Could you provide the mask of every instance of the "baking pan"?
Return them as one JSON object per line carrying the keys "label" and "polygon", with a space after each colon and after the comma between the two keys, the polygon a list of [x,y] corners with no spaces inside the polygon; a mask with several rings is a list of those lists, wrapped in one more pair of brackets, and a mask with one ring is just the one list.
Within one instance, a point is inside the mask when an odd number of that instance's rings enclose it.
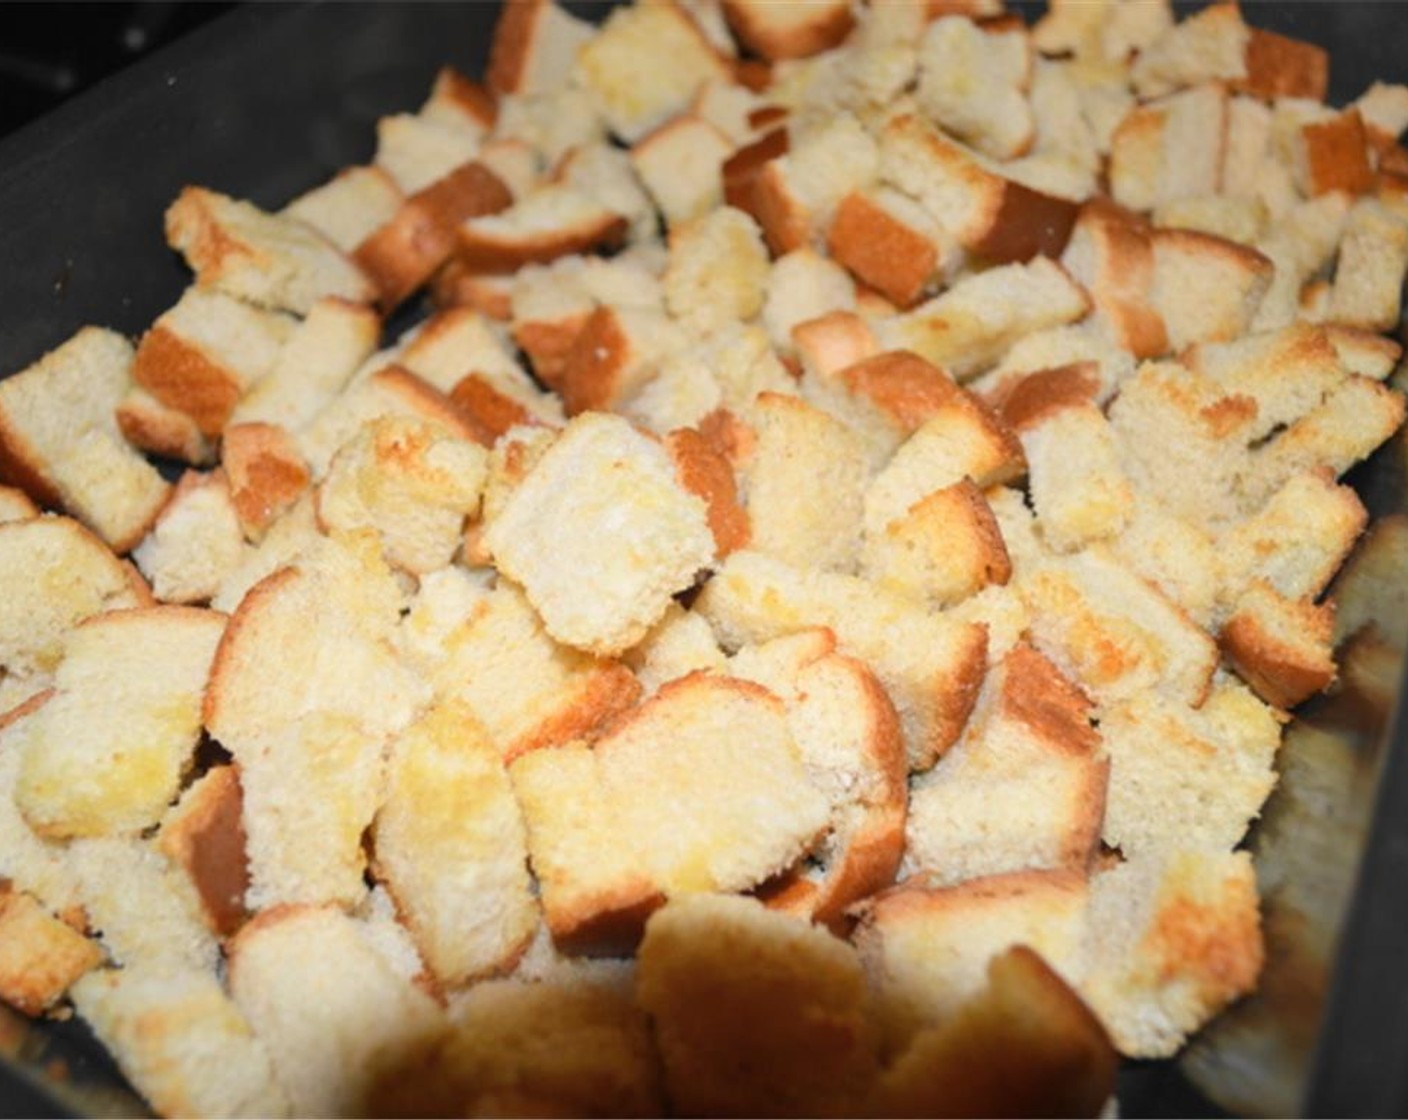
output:
{"label": "baking pan", "polygon": [[[137,335],[178,298],[189,277],[178,257],[163,246],[162,213],[184,184],[196,182],[273,209],[347,165],[371,159],[378,116],[418,107],[443,63],[475,76],[483,70],[497,4],[250,4],[212,22],[0,143],[0,376],[20,369],[88,323]],[[1342,695],[1308,705],[1282,753],[1289,769],[1250,844],[1273,850],[1298,804],[1309,799],[1316,811],[1296,820],[1300,849],[1318,852],[1312,867],[1277,870],[1281,887],[1301,873],[1312,901],[1291,917],[1313,931],[1317,953],[1270,951],[1263,989],[1203,1034],[1180,1062],[1128,1063],[1120,1078],[1122,1116],[1265,1114],[1402,1115],[1408,1112],[1408,957],[1400,946],[1408,915],[1408,709],[1372,708]],[[0,1006],[0,1115],[142,1115],[144,1107],[80,1023],[30,1022]],[[1408,81],[1408,21],[1400,4],[1327,2],[1244,3],[1249,23],[1320,43],[1332,51],[1331,102],[1355,98],[1374,79]],[[1375,516],[1408,509],[1402,435],[1349,476]],[[1336,744],[1337,783],[1300,764],[1301,741],[1323,748],[1326,735]],[[600,14],[604,5],[572,3],[577,13]],[[1030,17],[1041,5],[1016,5]]]}

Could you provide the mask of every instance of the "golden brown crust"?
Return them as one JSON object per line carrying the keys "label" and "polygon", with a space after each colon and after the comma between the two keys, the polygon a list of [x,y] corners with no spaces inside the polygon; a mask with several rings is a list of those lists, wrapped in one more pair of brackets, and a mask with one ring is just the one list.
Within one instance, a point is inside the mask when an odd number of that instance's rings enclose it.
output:
{"label": "golden brown crust", "polygon": [[877,353],[878,345],[873,332],[864,318],[854,312],[837,310],[795,325],[791,333],[793,344],[804,365],[826,378]]}
{"label": "golden brown crust", "polygon": [[524,405],[499,391],[480,374],[470,373],[459,380],[450,391],[448,400],[460,413],[473,430],[475,442],[491,448],[500,435],[517,425],[536,423],[535,419]]}
{"label": "golden brown crust", "polygon": [[898,429],[907,434],[915,431],[936,414],[947,408],[979,404],[978,399],[957,385],[948,374],[919,355],[907,350],[882,352],[841,370],[837,377],[850,392],[867,400],[883,413]]}
{"label": "golden brown crust", "polygon": [[503,756],[506,764],[533,750],[549,748],[593,736],[631,709],[641,697],[641,683],[626,666],[613,660],[599,659],[594,668],[566,703],[503,747]]}
{"label": "golden brown crust", "polygon": [[469,307],[496,321],[507,322],[512,318],[512,299],[510,290],[501,277],[484,276],[471,272],[464,263],[452,257],[432,277],[429,288],[432,305],[439,310],[462,306]]}
{"label": "golden brown crust", "polygon": [[871,285],[899,309],[909,308],[918,303],[938,264],[938,249],[931,240],[899,220],[861,193],[853,191],[841,201],[828,234],[828,249],[833,258],[860,280]]}
{"label": "golden brown crust", "polygon": [[212,456],[211,446],[189,413],[170,408],[157,402],[155,407],[145,407],[131,399],[121,402],[115,412],[115,419],[124,438],[136,448],[161,456],[193,464],[201,464],[209,461]]}
{"label": "golden brown crust", "polygon": [[774,129],[759,139],[739,148],[722,165],[721,174],[725,204],[758,217],[755,197],[759,178],[772,161],[788,153],[790,144],[786,126]]}
{"label": "golden brown crust", "polygon": [[133,370],[133,379],[162,403],[191,417],[202,435],[212,437],[219,435],[243,392],[243,383],[235,374],[211,360],[203,351],[164,326],[156,325],[144,335],[137,349]]}
{"label": "golden brown crust", "polygon": [[762,167],[752,183],[749,206],[745,207],[757,221],[774,256],[781,256],[805,246],[809,240],[809,218],[807,212],[786,183],[779,163],[774,159]]}
{"label": "golden brown crust", "polygon": [[1057,753],[1077,755],[1090,753],[1098,747],[1101,738],[1090,721],[1094,705],[1080,688],[1068,680],[1048,658],[1026,643],[1019,643],[1004,659],[1005,678],[999,707],[1003,714],[1026,725],[1039,740]]}
{"label": "golden brown crust", "polygon": [[238,607],[230,617],[213,658],[207,687],[202,702],[202,726],[212,730],[223,722],[222,706],[225,702],[226,677],[232,674],[237,675],[244,667],[234,662],[236,655],[247,656],[248,635],[244,633],[251,615],[257,616],[262,612],[263,604],[278,597],[285,586],[302,578],[301,572],[295,567],[285,566],[271,573],[252,587],[243,598]]}
{"label": "golden brown crust", "polygon": [[764,0],[723,0],[723,11],[730,28],[744,46],[754,53],[770,61],[808,57],[836,46],[848,35],[855,22],[849,4],[841,0],[813,4],[814,16],[805,23],[784,22],[784,26],[775,26],[770,16],[787,8]]}
{"label": "golden brown crust", "polygon": [[556,320],[523,321],[512,328],[513,339],[528,356],[535,374],[550,388],[560,388],[574,342],[592,316],[591,312],[582,311]]}
{"label": "golden brown crust", "polygon": [[1301,127],[1301,134],[1304,150],[1308,193],[1313,197],[1340,190],[1353,196],[1368,191],[1374,186],[1374,173],[1368,158],[1368,142],[1362,118],[1357,108],[1351,108],[1326,121],[1309,123]]}
{"label": "golden brown crust", "polygon": [[22,490],[39,505],[55,509],[63,508],[62,496],[43,471],[41,458],[28,439],[0,412],[0,482],[8,483]]}
{"label": "golden brown crust", "polygon": [[760,131],[785,122],[789,114],[787,109],[781,106],[773,105],[763,105],[749,112],[746,119],[750,128],[756,131]]}
{"label": "golden brown crust", "polygon": [[982,234],[968,240],[967,248],[991,262],[1027,261],[1039,254],[1058,259],[1068,240],[1080,207],[1078,203],[1047,194],[1010,180],[1000,179],[1001,187],[997,202]]}
{"label": "golden brown crust", "polygon": [[1095,362],[1078,362],[1017,376],[1003,382],[989,401],[1007,425],[1017,432],[1038,424],[1046,417],[1061,409],[1078,405],[1095,403],[1101,385]]}
{"label": "golden brown crust", "polygon": [[560,257],[596,250],[610,250],[620,245],[628,232],[628,224],[625,218],[606,210],[589,219],[579,222],[573,227],[518,237],[493,235],[469,225],[460,225],[457,230],[458,242],[457,255],[467,268],[476,272],[494,275],[513,272],[526,265],[548,263]]}
{"label": "golden brown crust", "polygon": [[207,924],[222,939],[233,935],[248,916],[243,902],[249,883],[242,796],[237,767],[230,765],[211,770],[201,782],[198,803],[182,813],[173,826],[161,829],[159,848],[170,860],[185,871],[200,899]]}
{"label": "golden brown crust", "polygon": [[256,539],[308,489],[310,472],[291,436],[280,426],[259,422],[232,425],[226,431],[222,441],[222,462],[229,484],[232,504],[247,536]]}
{"label": "golden brown crust", "polygon": [[609,892],[604,892],[582,902],[569,914],[551,910],[545,911],[545,918],[555,945],[561,951],[575,955],[616,957],[634,954],[643,936],[646,920],[667,901],[659,888],[647,879],[617,883]]}
{"label": "golden brown crust", "polygon": [[461,438],[475,440],[474,427],[450,401],[447,396],[410,371],[399,365],[392,364],[372,374],[370,380],[399,398],[415,414],[439,423]]}
{"label": "golden brown crust", "polygon": [[685,428],[670,432],[664,442],[675,464],[675,469],[681,485],[687,490],[704,500],[708,508],[708,522],[715,541],[717,559],[722,559],[735,550],[746,547],[751,535],[750,521],[738,498],[737,482],[728,458],[697,430]]}
{"label": "golden brown crust", "polygon": [[484,165],[471,160],[408,198],[391,220],[370,235],[354,251],[351,258],[370,277],[379,292],[378,305],[383,313],[389,313],[430,279],[433,273],[451,257],[457,243],[457,227],[466,219],[499,212],[512,204],[512,195],[500,179]]}
{"label": "golden brown crust", "polygon": [[1336,668],[1331,649],[1335,607],[1329,602],[1319,605],[1306,601],[1287,605],[1304,640],[1298,643],[1288,642],[1269,629],[1255,612],[1237,611],[1224,625],[1220,637],[1223,652],[1240,676],[1269,704],[1278,709],[1288,710],[1329,687],[1335,679]]}
{"label": "golden brown crust", "polygon": [[99,946],[51,915],[30,895],[7,887],[0,888],[0,998],[27,1015],[37,1016],[57,1001],[74,981],[103,961],[103,953]]}
{"label": "golden brown crust", "polygon": [[1083,205],[1078,221],[1089,225],[1097,246],[1096,274],[1088,290],[1098,309],[1108,317],[1117,342],[1137,358],[1156,357],[1167,352],[1169,344],[1166,328],[1161,316],[1147,303],[1153,280],[1153,248],[1147,221],[1105,198],[1096,198]]}
{"label": "golden brown crust", "polygon": [[1234,79],[1230,84],[1231,91],[1245,93],[1269,101],[1284,97],[1307,98],[1321,103],[1325,100],[1328,88],[1329,66],[1328,51],[1315,44],[1281,35],[1261,28],[1249,27],[1250,36],[1247,43],[1245,58],[1247,75],[1242,79]]}
{"label": "golden brown crust", "polygon": [[615,403],[622,372],[629,355],[630,341],[615,311],[607,306],[600,306],[589,316],[573,340],[564,360],[559,382],[554,386],[561,394],[566,415],[573,416],[583,411],[608,409]]}
{"label": "golden brown crust", "polygon": [[543,11],[552,0],[515,0],[503,5],[494,30],[486,73],[486,81],[490,89],[498,93],[516,93],[523,83],[530,49]]}
{"label": "golden brown crust", "polygon": [[497,100],[493,92],[480,83],[468,78],[453,67],[446,65],[438,72],[433,88],[432,97],[445,99],[461,109],[486,129],[492,129],[497,121],[498,111]]}
{"label": "golden brown crust", "polygon": [[931,740],[923,746],[925,755],[934,760],[942,756],[961,734],[975,705],[987,668],[988,633],[985,626],[975,625],[965,634],[966,640],[949,671],[943,678],[934,682],[935,707]]}

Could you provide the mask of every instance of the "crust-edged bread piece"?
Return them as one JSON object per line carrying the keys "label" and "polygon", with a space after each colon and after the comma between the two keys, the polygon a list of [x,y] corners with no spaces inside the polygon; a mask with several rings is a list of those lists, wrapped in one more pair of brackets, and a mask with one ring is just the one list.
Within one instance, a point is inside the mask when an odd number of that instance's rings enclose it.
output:
{"label": "crust-edged bread piece", "polygon": [[370,1092],[379,1080],[413,1064],[437,1039],[444,1027],[443,1013],[431,997],[399,975],[363,937],[355,920],[335,907],[281,906],[267,911],[245,926],[229,947],[229,984],[233,999],[267,1049],[273,1068],[273,1081],[287,1096],[291,1115],[355,1115],[367,1112]]}
{"label": "crust-edged bread piece", "polygon": [[715,551],[704,502],[679,485],[667,450],[621,418],[591,412],[573,419],[508,499],[486,531],[485,542],[501,570],[522,585],[552,635],[563,643],[608,656],[634,645],[662,615],[673,594],[690,586],[698,572],[712,563]]}
{"label": "crust-edged bread piece", "polygon": [[1026,95],[1031,85],[1034,52],[1024,24],[983,26],[959,15],[937,18],[925,30],[919,53],[919,79],[915,100],[928,119],[953,136],[995,160],[1008,160],[1026,154],[1036,139],[1036,129],[1033,108]]}
{"label": "crust-edged bread piece", "polygon": [[163,504],[170,489],[156,470],[121,437],[114,412],[130,388],[134,349],[121,334],[88,326],[30,366],[0,382],[0,479],[21,487],[40,505],[65,509],[87,525],[120,554],[137,545]]}
{"label": "crust-edged bread piece", "polygon": [[156,823],[177,793],[199,737],[201,704],[212,660],[227,619],[219,612],[165,605],[103,614],[84,621],[66,635],[63,659],[56,670],[54,697],[15,729],[23,741],[23,761],[14,799],[30,824],[41,835],[56,838],[134,833]]}
{"label": "crust-edged bread piece", "polygon": [[202,289],[215,289],[267,308],[306,314],[320,297],[337,296],[365,304],[375,299],[376,289],[362,271],[319,233],[295,219],[264,212],[252,204],[197,186],[186,186],[166,214],[167,242],[185,257]]}
{"label": "crust-edged bread piece", "polygon": [[857,1115],[878,1070],[875,1030],[868,1018],[865,974],[852,946],[828,933],[767,910],[752,899],[697,894],[672,901],[651,918],[640,951],[636,998],[654,1022],[664,1065],[666,1093],[675,1111],[691,1115]]}
{"label": "crust-edged bread piece", "polygon": [[609,249],[621,244],[627,229],[626,219],[575,187],[564,184],[551,184],[541,187],[497,214],[468,219],[458,227],[457,257],[474,272],[497,274],[513,272],[527,264],[551,262],[557,258],[596,249]]}
{"label": "crust-edged bread piece", "polygon": [[208,465],[216,458],[211,442],[201,431],[194,419],[187,413],[170,407],[139,386],[134,384],[119,403],[115,413],[118,428],[126,441],[139,450],[162,457],[195,465]]}
{"label": "crust-edged bread piece", "polygon": [[548,92],[565,84],[578,50],[594,34],[592,26],[572,16],[550,0],[525,0],[525,2],[505,6],[495,27],[486,77],[489,88],[500,94],[530,94]]}
{"label": "crust-edged bread piece", "polygon": [[221,442],[221,463],[230,491],[230,498],[246,538],[256,542],[264,536],[270,525],[291,509],[308,490],[310,471],[292,436],[282,426],[261,422],[242,422],[227,427]]}
{"label": "crust-edged bread piece", "polygon": [[54,916],[31,895],[7,885],[0,893],[0,1000],[30,1016],[39,1016],[61,999],[79,978],[102,963],[104,954],[97,943]]}
{"label": "crust-edged bread piece", "polygon": [[376,164],[346,167],[325,183],[298,196],[279,213],[294,218],[315,229],[343,253],[350,254],[370,235],[394,217],[404,201],[404,195],[391,175]]}
{"label": "crust-edged bread piece", "polygon": [[734,150],[733,140],[715,125],[703,117],[692,112],[678,115],[641,139],[630,150],[630,163],[668,225],[673,227],[704,215],[722,204],[722,166]]}
{"label": "crust-edged bread piece", "polygon": [[906,870],[924,874],[929,885],[944,886],[983,876],[1026,870],[1065,870],[1084,874],[1096,849],[1105,808],[1109,765],[1100,748],[1101,735],[1091,726],[1091,701],[1037,651],[1022,642],[991,670],[963,738],[930,773],[917,781],[912,792],[906,838]]}
{"label": "crust-edged bread piece", "polygon": [[763,58],[773,61],[809,57],[836,46],[844,40],[854,25],[855,19],[850,7],[844,0],[805,0],[800,4],[778,5],[762,0],[723,0],[721,6],[729,28],[742,45]]}
{"label": "crust-edged bread piece", "polygon": [[243,799],[237,766],[227,765],[214,767],[187,788],[176,805],[163,817],[157,839],[159,850],[189,878],[208,928],[222,939],[235,933],[248,915],[243,901],[249,884],[245,833],[243,823]]}
{"label": "crust-edged bread piece", "polygon": [[400,735],[389,750],[386,797],[377,814],[373,834],[376,874],[386,883],[434,979],[447,989],[511,968],[525,950],[539,922],[538,906],[531,893],[524,826],[501,757],[466,705],[453,701],[435,707]]}
{"label": "crust-edged bread piece", "polygon": [[249,1022],[211,974],[187,970],[170,971],[157,965],[139,968],[105,969],[91,974],[74,987],[73,996],[76,1010],[116,1059],[123,1072],[160,1116],[296,1116],[274,1076],[266,1040],[256,1035]]}

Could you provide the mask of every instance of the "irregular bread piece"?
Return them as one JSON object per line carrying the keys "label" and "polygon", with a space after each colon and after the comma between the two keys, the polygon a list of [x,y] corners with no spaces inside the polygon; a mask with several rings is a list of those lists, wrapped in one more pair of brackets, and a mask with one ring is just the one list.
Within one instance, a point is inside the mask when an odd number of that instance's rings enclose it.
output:
{"label": "irregular bread piece", "polygon": [[538,982],[513,979],[481,982],[453,1003],[447,1034],[421,1061],[401,1070],[373,1091],[371,1113],[379,1115],[588,1115],[646,1117],[664,1114],[658,1055],[648,1020],[627,995],[606,984],[582,980],[549,979]]}
{"label": "irregular bread piece", "polygon": [[1247,852],[1221,853],[1188,851],[1123,863],[1095,875],[1090,886],[1090,909],[1085,931],[1088,972],[1076,987],[1099,1016],[1121,1053],[1130,1057],[1164,1057],[1175,1053],[1186,1037],[1233,1000],[1251,989],[1260,971],[1264,954],[1252,861]]}
{"label": "irregular bread piece", "polygon": [[1336,618],[1333,601],[1318,606],[1309,598],[1295,600],[1281,594],[1264,581],[1256,581],[1243,593],[1236,608],[1223,624],[1219,639],[1224,655],[1232,667],[1269,705],[1286,711],[1332,686],[1337,676],[1332,640]]}
{"label": "irregular bread piece", "polygon": [[780,256],[808,246],[821,246],[840,203],[847,195],[870,186],[877,172],[878,154],[876,143],[864,126],[850,113],[837,112],[810,130],[789,135],[788,151],[775,157],[760,168],[743,207],[756,217],[773,252]]}
{"label": "irregular bread piece", "polygon": [[727,558],[696,601],[696,608],[709,620],[724,648],[736,649],[818,625],[833,630],[843,652],[866,663],[884,685],[900,717],[912,770],[926,770],[957,738],[971,710],[986,666],[986,637],[981,625],[957,622],[927,610],[913,600],[887,592],[863,580],[839,574],[800,570],[754,552],[739,550]]}
{"label": "irregular bread piece", "polygon": [[181,478],[150,532],[133,552],[133,560],[150,583],[157,598],[166,603],[197,604],[209,601],[241,560],[247,546],[224,472],[201,473],[187,470]]}
{"label": "irregular bread piece", "polygon": [[1093,404],[1081,403],[1048,411],[1017,428],[1029,473],[1029,490],[1037,516],[1037,526],[1045,543],[1056,552],[1067,552],[1093,542],[1118,536],[1131,514],[1135,496],[1118,462],[1115,436],[1104,414]]}
{"label": "irregular bread piece", "polygon": [[495,27],[486,74],[488,86],[498,94],[528,94],[546,92],[564,85],[578,51],[595,33],[591,25],[574,17],[550,0],[525,0],[524,3],[504,6]]}
{"label": "irregular bread piece", "polygon": [[609,656],[636,643],[662,614],[673,594],[686,588],[714,556],[714,541],[707,522],[705,503],[678,485],[667,452],[620,418],[590,412],[573,420],[519,485],[487,529],[485,541],[501,570],[521,584],[554,638],[579,648]]}
{"label": "irregular bread piece", "polygon": [[808,57],[837,46],[844,40],[854,25],[854,16],[849,5],[841,0],[806,0],[802,3],[781,6],[761,0],[723,0],[722,7],[729,28],[743,46],[764,58],[772,61]]}
{"label": "irregular bread piece", "polygon": [[1353,196],[1367,192],[1373,185],[1374,177],[1363,119],[1356,107],[1351,107],[1338,114],[1325,110],[1315,113],[1301,123],[1291,136],[1291,158],[1296,182],[1302,193],[1312,198],[1337,191]]}
{"label": "irregular bread piece", "polygon": [[577,188],[563,183],[541,186],[499,213],[470,218],[458,227],[458,258],[473,271],[493,274],[510,273],[527,264],[549,262],[563,256],[619,245],[626,233],[626,219]]}
{"label": "irregular bread piece", "polygon": [[661,310],[644,307],[613,307],[603,304],[586,318],[565,352],[557,384],[566,414],[575,415],[590,410],[607,410],[617,407],[655,373],[656,364],[679,347],[685,337],[681,328]]}
{"label": "irregular bread piece", "polygon": [[1111,195],[1116,204],[1144,212],[1188,197],[1215,194],[1220,190],[1228,113],[1228,96],[1223,86],[1211,82],[1175,93],[1154,102],[1133,107],[1111,137],[1110,170]]}
{"label": "irregular bread piece", "polygon": [[320,297],[336,296],[364,304],[375,298],[375,288],[361,270],[313,229],[296,220],[264,212],[252,204],[197,186],[187,186],[166,211],[166,241],[186,258],[201,289],[215,289],[268,308],[306,314]]}
{"label": "irregular bread piece", "polygon": [[157,472],[122,438],[114,414],[130,385],[134,349],[126,339],[112,331],[87,326],[31,366],[0,381],[0,478],[22,488],[40,505],[63,508],[91,528],[116,551],[123,554],[137,544],[160,510],[170,489]]}
{"label": "irregular bread piece", "polygon": [[1153,266],[1148,301],[1165,326],[1169,346],[1175,350],[1200,341],[1228,341],[1248,331],[1272,281],[1273,264],[1258,251],[1215,236],[1179,229],[1156,229],[1150,236]]}
{"label": "irregular bread piece", "polygon": [[887,1054],[899,1054],[925,1027],[950,1021],[984,987],[989,961],[1018,943],[1034,949],[1069,984],[1077,977],[1087,898],[1085,875],[1064,871],[1014,873],[973,880],[948,888],[930,888],[917,878],[872,899],[865,907],[855,943],[878,998]]}
{"label": "irregular bread piece", "polygon": [[474,160],[480,149],[480,137],[475,131],[466,129],[453,122],[409,113],[398,113],[381,117],[377,122],[376,165],[389,176],[404,195],[411,196],[443,180],[457,169]]}
{"label": "irregular bread piece", "polygon": [[1149,305],[1148,294],[1153,281],[1154,259],[1149,227],[1137,216],[1099,197],[1083,205],[1060,263],[1086,288],[1092,303],[1091,322],[1102,335],[1137,358],[1156,357],[1169,351],[1167,328],[1158,312]]}
{"label": "irregular bread piece", "polygon": [[302,194],[283,208],[281,215],[299,220],[319,232],[343,253],[350,254],[371,234],[393,218],[402,204],[404,196],[391,175],[381,167],[371,164],[344,168],[325,183]]}
{"label": "irregular bread piece", "polygon": [[197,424],[188,414],[168,406],[139,386],[133,384],[118,404],[115,413],[118,428],[125,440],[139,450],[158,456],[197,465],[209,464],[215,457],[210,441],[201,433]]}
{"label": "irregular bread piece", "polygon": [[390,749],[386,795],[374,823],[375,871],[387,885],[434,978],[447,989],[511,968],[527,946],[538,923],[538,908],[530,892],[524,826],[500,756],[466,705],[453,701],[435,707],[400,735]]}
{"label": "irregular bread piece", "polygon": [[1374,199],[1360,199],[1350,210],[1341,242],[1330,299],[1328,319],[1334,323],[1376,331],[1390,331],[1399,324],[1404,276],[1408,269],[1408,222]]}
{"label": "irregular bread piece", "polygon": [[55,678],[56,694],[27,720],[21,732],[24,756],[15,796],[17,804],[34,830],[53,839],[133,833],[156,823],[178,791],[200,735],[201,702],[215,649],[225,630],[225,615],[195,608],[166,605],[101,614],[87,619],[68,633]]}
{"label": "irregular bread piece", "polygon": [[64,922],[54,917],[31,895],[7,886],[0,893],[0,999],[29,1016],[39,1016],[64,996],[75,982],[103,962],[103,954],[98,945]]}
{"label": "irregular bread piece", "polygon": [[1091,727],[1092,704],[1047,658],[1021,642],[990,672],[962,739],[929,774],[914,783],[906,829],[906,872],[925,875],[929,886],[948,886],[984,876],[1026,870],[1065,870],[1084,874],[1092,858],[1104,815],[1109,765],[1100,748],[1101,734]]}
{"label": "irregular bread piece", "polygon": [[249,1022],[211,974],[185,970],[173,971],[151,965],[137,968],[105,969],[91,974],[75,985],[73,996],[76,1009],[117,1061],[124,1074],[160,1115],[226,1117],[295,1115],[285,1094],[275,1080],[265,1040],[256,1035]]}
{"label": "irregular bread piece", "polygon": [[864,1111],[873,1116],[1087,1116],[1099,1114],[1114,1092],[1119,1059],[1102,1024],[1060,976],[1031,948],[1020,944],[992,958],[987,967],[987,986],[966,1003],[946,1023],[921,1031],[882,1075]]}
{"label": "irregular bread piece", "polygon": [[685,112],[673,118],[638,141],[630,150],[631,164],[670,228],[703,216],[722,204],[722,166],[734,149],[732,139],[703,116]]}
{"label": "irregular bread piece", "polygon": [[1131,67],[1131,77],[1135,91],[1143,98],[1157,97],[1182,87],[1208,81],[1243,79],[1248,76],[1247,58],[1250,34],[1235,3],[1217,3],[1168,28],[1142,51]]}
{"label": "irregular bread piece", "polygon": [[970,19],[956,15],[937,18],[925,30],[919,53],[919,80],[915,97],[920,110],[944,131],[995,160],[1008,160],[1027,153],[1035,139],[1033,108],[1025,96],[1032,77],[1032,48],[1025,25],[983,28]]}
{"label": "irregular bread piece", "polygon": [[700,670],[723,670],[729,660],[716,643],[708,622],[698,613],[686,610],[677,603],[673,603],[649,634],[626,655],[625,660],[636,676],[644,695],[651,695],[666,683]]}
{"label": "irregular bread piece", "polygon": [[960,258],[957,247],[917,203],[892,188],[882,187],[850,192],[840,201],[827,234],[827,251],[859,280],[867,283],[900,308],[914,307],[934,281],[955,271]]}
{"label": "irregular bread piece", "polygon": [[751,320],[762,311],[770,266],[760,231],[751,217],[731,207],[721,207],[671,231],[669,264],[661,281],[669,314],[703,337],[734,322]]}
{"label": "irregular bread piece", "polygon": [[214,767],[188,787],[178,803],[163,817],[157,839],[159,850],[177,867],[183,871],[193,887],[208,928],[222,939],[235,933],[248,915],[243,902],[249,883],[245,833],[243,823],[243,800],[237,765]]}
{"label": "irregular bread piece", "polygon": [[231,995],[268,1051],[273,1067],[273,1082],[286,1094],[292,1115],[358,1115],[368,1110],[370,1093],[379,1080],[415,1063],[434,1042],[444,1027],[443,1014],[431,998],[395,972],[358,932],[356,922],[335,907],[281,906],[267,911],[245,926],[229,948],[229,980]]}
{"label": "irregular bread piece", "polygon": [[221,463],[229,486],[231,501],[245,536],[255,542],[261,539],[271,524],[293,507],[309,488],[310,471],[293,437],[281,426],[260,422],[242,422],[228,427],[221,438]]}
{"label": "irregular bread piece", "polygon": [[878,1070],[875,1031],[866,1014],[867,995],[863,968],[850,946],[830,934],[768,911],[753,899],[696,895],[673,900],[651,918],[640,951],[636,998],[654,1022],[664,1064],[666,1092],[675,1111],[691,1115],[855,1115]]}
{"label": "irregular bread piece", "polygon": [[13,674],[52,673],[61,661],[66,632],[86,618],[107,611],[152,604],[151,592],[135,569],[119,560],[94,534],[77,521],[62,516],[45,516],[0,524],[0,665]]}

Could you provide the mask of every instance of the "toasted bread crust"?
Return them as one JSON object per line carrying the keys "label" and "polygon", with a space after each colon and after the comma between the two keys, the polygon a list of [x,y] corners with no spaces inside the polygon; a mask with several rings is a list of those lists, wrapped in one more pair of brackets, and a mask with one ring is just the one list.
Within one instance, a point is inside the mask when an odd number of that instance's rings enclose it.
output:
{"label": "toasted bread crust", "polygon": [[832,256],[858,278],[872,286],[899,308],[908,308],[918,303],[938,264],[938,249],[927,237],[901,222],[863,195],[853,192],[842,200],[828,234],[828,248]]}
{"label": "toasted bread crust", "polygon": [[677,474],[684,488],[704,499],[708,506],[709,525],[715,540],[717,556],[721,559],[733,551],[747,546],[751,533],[749,517],[739,502],[737,481],[727,458],[696,429],[679,429],[667,435],[666,446],[675,462]]}

